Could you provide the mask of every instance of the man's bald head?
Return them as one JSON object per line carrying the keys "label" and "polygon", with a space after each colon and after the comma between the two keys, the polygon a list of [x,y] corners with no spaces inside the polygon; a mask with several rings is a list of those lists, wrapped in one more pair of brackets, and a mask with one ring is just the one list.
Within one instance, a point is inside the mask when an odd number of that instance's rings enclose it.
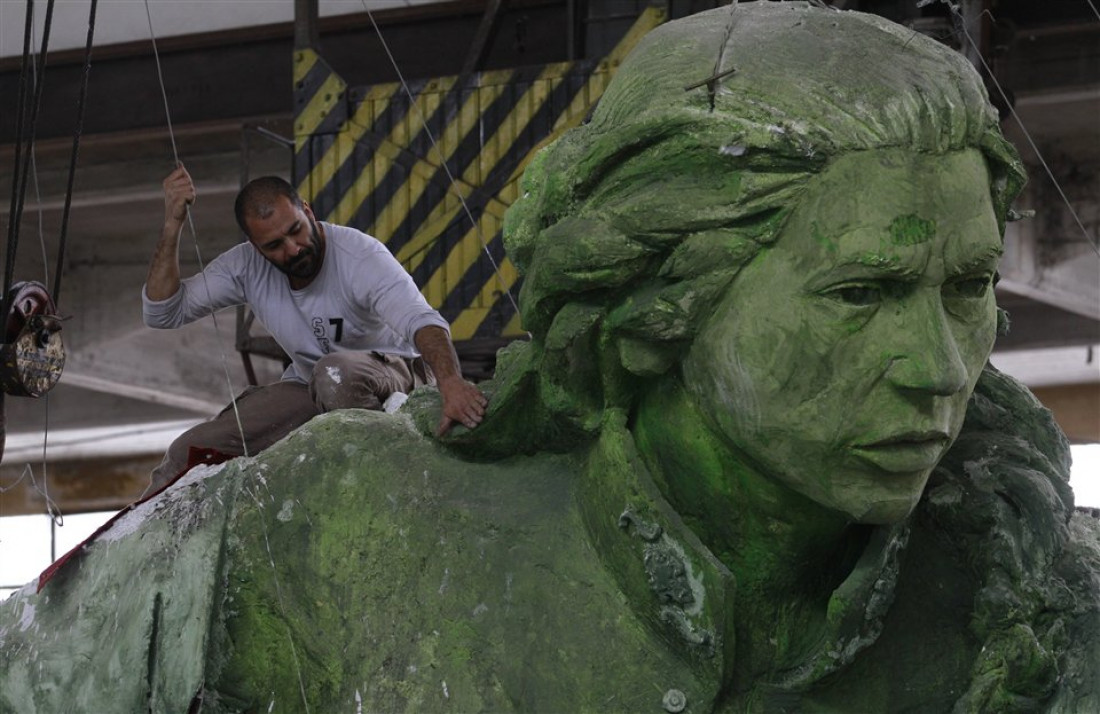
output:
{"label": "man's bald head", "polygon": [[300,196],[293,186],[281,178],[274,176],[264,176],[249,182],[239,193],[236,199],[234,208],[236,220],[242,231],[248,236],[247,219],[252,218],[264,219],[271,216],[280,197],[286,197],[295,208],[302,208],[304,204]]}

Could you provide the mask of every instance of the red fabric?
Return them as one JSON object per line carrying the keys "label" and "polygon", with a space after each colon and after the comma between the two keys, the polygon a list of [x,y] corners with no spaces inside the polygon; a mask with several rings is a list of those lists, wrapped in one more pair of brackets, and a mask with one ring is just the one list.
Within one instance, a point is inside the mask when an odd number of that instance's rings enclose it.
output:
{"label": "red fabric", "polygon": [[187,466],[167,483],[156,491],[126,506],[99,527],[86,539],[56,560],[39,575],[36,593],[40,592],[49,580],[53,578],[60,569],[82,551],[85,546],[109,528],[118,519],[139,505],[154,497],[169,487],[177,481],[192,468],[198,465],[215,465],[229,460],[236,457],[214,449],[191,446],[189,450]]}

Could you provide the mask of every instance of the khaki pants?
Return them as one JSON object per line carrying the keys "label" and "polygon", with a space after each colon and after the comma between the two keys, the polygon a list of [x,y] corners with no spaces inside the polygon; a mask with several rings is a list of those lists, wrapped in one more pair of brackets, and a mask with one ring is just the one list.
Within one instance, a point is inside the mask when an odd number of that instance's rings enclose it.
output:
{"label": "khaki pants", "polygon": [[308,385],[290,381],[283,381],[260,387],[249,387],[236,400],[236,411],[231,404],[215,417],[188,430],[173,442],[160,465],[153,471],[146,494],[154,492],[173,480],[186,469],[191,448],[214,450],[230,456],[253,455],[270,446],[318,414],[337,409],[356,408],[380,410],[386,399],[395,392],[410,393],[415,387],[436,382],[421,358],[413,359],[375,352],[341,352],[327,355],[317,362]]}

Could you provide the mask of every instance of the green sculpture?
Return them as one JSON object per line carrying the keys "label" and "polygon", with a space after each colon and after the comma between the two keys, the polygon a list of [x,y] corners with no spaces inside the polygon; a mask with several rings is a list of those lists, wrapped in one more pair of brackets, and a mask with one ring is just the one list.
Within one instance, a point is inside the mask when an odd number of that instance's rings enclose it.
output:
{"label": "green sculpture", "polygon": [[502,351],[484,424],[435,442],[438,394],[418,390],[398,416],[348,411],[321,416],[259,456],[192,471],[181,483],[127,514],[35,595],[29,587],[0,606],[0,711],[143,711],[1100,712],[1100,526],[1072,509],[1066,440],[1023,387],[986,366],[999,321],[992,290],[1007,210],[1025,178],[972,69],[948,48],[876,17],[791,3],[746,3],[693,16],[654,31],[624,64],[591,120],[544,151],[526,173],[524,198],[508,214],[507,248],[525,275],[521,315],[533,338]]}

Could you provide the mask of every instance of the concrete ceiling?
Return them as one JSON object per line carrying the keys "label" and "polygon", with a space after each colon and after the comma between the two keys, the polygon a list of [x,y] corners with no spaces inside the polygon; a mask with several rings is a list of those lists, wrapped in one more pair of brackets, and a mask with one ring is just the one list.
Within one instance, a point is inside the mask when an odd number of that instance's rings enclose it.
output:
{"label": "concrete ceiling", "polygon": [[[294,0],[251,0],[244,2],[223,0],[150,0],[148,18],[139,0],[100,0],[97,5],[95,45],[100,47],[149,39],[150,20],[157,38],[172,37],[289,22],[294,19]],[[91,0],[68,0],[55,5],[49,48],[56,50],[82,49],[86,46],[87,26]],[[19,55],[22,51],[26,11],[26,3],[7,0],[0,2],[0,58]],[[365,6],[375,11],[429,4],[440,0],[318,0],[319,17],[332,17],[363,12]],[[45,21],[45,2],[36,4],[34,38],[42,38]]]}

